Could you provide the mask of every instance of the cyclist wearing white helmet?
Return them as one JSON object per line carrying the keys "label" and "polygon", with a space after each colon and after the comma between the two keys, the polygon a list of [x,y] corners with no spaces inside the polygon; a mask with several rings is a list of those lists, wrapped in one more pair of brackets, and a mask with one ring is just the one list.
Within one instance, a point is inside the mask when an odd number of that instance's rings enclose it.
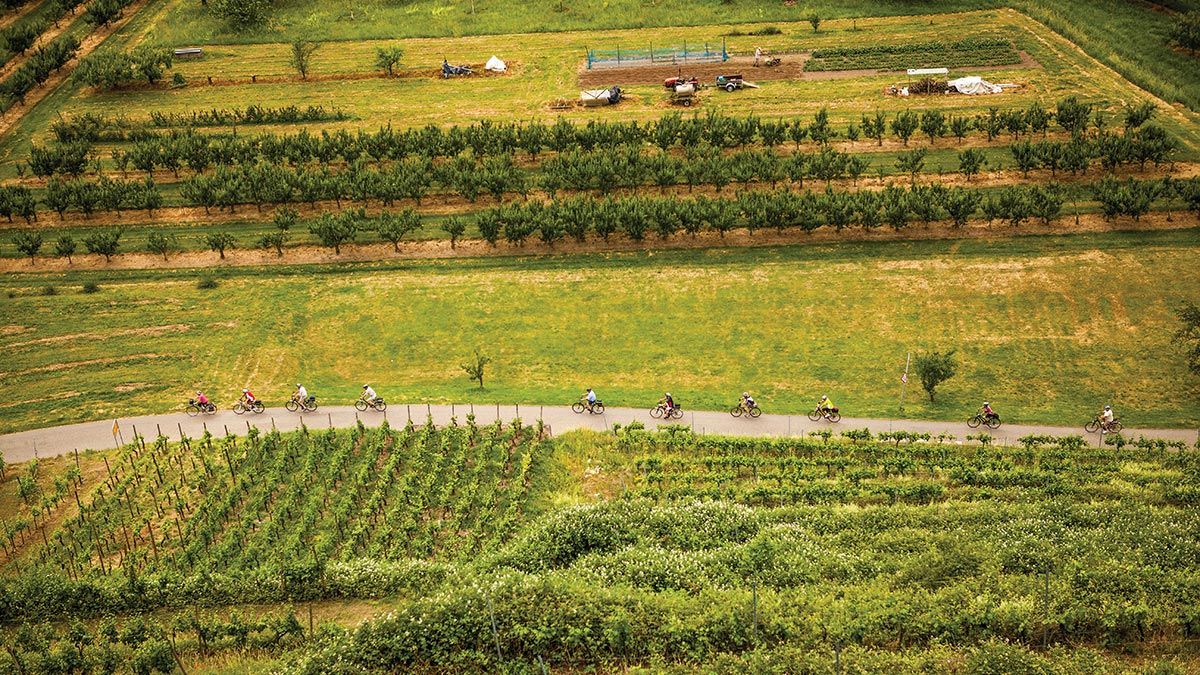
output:
{"label": "cyclist wearing white helmet", "polygon": [[203,406],[207,405],[209,403],[208,398],[204,395],[202,391],[196,390],[196,401],[198,405]]}
{"label": "cyclist wearing white helmet", "polygon": [[363,384],[363,391],[360,398],[370,403],[374,403],[378,397],[374,389],[368,384]]}
{"label": "cyclist wearing white helmet", "polygon": [[979,411],[985,418],[989,419],[994,418],[998,416],[990,406],[990,405],[986,400],[982,405]]}
{"label": "cyclist wearing white helmet", "polygon": [[303,403],[307,399],[309,395],[307,389],[300,383],[296,383],[296,390],[292,398],[299,403]]}
{"label": "cyclist wearing white helmet", "polygon": [[1115,421],[1115,415],[1110,405],[1106,405],[1103,410],[1097,416],[1101,423],[1102,431],[1106,433],[1109,429],[1111,424]]}
{"label": "cyclist wearing white helmet", "polygon": [[823,395],[817,405],[818,410],[826,419],[830,419],[830,413],[837,410],[837,409],[827,395]]}
{"label": "cyclist wearing white helmet", "polygon": [[659,401],[659,405],[663,406],[666,414],[669,415],[674,408],[675,407],[675,403],[670,393],[665,391],[664,398]]}
{"label": "cyclist wearing white helmet", "polygon": [[240,400],[248,404],[253,404],[256,400],[255,396],[247,389],[243,387],[242,391],[242,395]]}
{"label": "cyclist wearing white helmet", "polygon": [[744,410],[749,411],[756,406],[754,399],[750,396],[748,392],[743,392],[741,404]]}

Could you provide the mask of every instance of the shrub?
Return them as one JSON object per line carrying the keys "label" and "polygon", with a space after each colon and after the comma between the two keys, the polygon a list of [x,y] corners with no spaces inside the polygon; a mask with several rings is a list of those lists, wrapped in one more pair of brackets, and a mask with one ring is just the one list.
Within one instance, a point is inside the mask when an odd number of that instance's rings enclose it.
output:
{"label": "shrub", "polygon": [[41,295],[46,296],[52,296],[57,295],[57,288],[51,285],[46,285],[40,291]]}
{"label": "shrub", "polygon": [[197,288],[201,290],[207,290],[214,289],[218,287],[218,283],[215,279],[211,278],[202,278],[197,283]]}
{"label": "shrub", "polygon": [[87,294],[91,294],[99,292],[100,288],[96,282],[86,282],[82,287],[82,292]]}

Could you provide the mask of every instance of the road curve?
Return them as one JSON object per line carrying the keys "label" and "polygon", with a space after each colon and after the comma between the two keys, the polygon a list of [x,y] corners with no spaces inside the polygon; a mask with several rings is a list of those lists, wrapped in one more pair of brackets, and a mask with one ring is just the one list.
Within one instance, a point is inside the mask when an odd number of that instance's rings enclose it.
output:
{"label": "road curve", "polygon": [[[453,415],[461,425],[472,412],[478,424],[488,424],[498,419],[507,422],[518,416],[527,424],[541,418],[554,434],[582,428],[604,431],[637,420],[652,428],[668,422],[652,419],[646,409],[610,408],[603,415],[575,414],[566,406],[460,405],[390,404],[386,412],[358,412],[351,406],[328,406],[307,414],[291,413],[282,408],[268,408],[264,413],[237,415],[227,409],[193,418],[181,413],[124,418],[40,429],[0,435],[0,452],[8,463],[22,462],[37,457],[57,456],[77,450],[110,448],[131,441],[135,432],[150,440],[162,434],[175,441],[183,434],[196,439],[207,429],[217,436],[245,433],[251,424],[261,429],[296,430],[303,424],[312,429],[352,427],[359,420],[373,428],[386,419],[394,426],[405,424],[410,419],[419,424],[431,416],[435,424],[446,425]],[[826,428],[838,431],[866,428],[875,433],[900,430],[916,433],[945,434],[956,442],[987,429],[971,430],[962,422],[843,418],[840,423],[812,422],[805,416],[764,415],[757,419],[735,418],[726,412],[685,410],[684,417],[669,423],[689,425],[697,433],[751,436],[797,437]],[[1059,436],[1081,434],[1096,444],[1101,442],[1100,434],[1086,434],[1082,428],[1021,425],[1005,425],[990,433],[1000,444],[1011,444],[1024,435],[1039,434]],[[1125,429],[1126,437],[1143,436],[1196,443],[1198,431],[1179,429]]]}

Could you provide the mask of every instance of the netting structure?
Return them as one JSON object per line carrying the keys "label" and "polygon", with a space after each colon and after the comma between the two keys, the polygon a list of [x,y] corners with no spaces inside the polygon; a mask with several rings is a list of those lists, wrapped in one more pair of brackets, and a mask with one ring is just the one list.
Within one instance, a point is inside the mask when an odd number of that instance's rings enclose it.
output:
{"label": "netting structure", "polygon": [[640,67],[650,65],[666,65],[696,63],[713,63],[727,61],[729,56],[723,39],[719,47],[706,42],[701,44],[687,44],[665,47],[655,47],[652,43],[643,48],[590,49],[587,53],[587,66],[588,70],[630,67]]}

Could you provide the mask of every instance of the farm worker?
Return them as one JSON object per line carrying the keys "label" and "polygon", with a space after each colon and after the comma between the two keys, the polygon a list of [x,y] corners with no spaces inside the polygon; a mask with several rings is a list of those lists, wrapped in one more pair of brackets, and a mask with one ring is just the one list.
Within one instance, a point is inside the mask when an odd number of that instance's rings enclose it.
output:
{"label": "farm worker", "polygon": [[208,404],[208,400],[206,396],[200,391],[196,391],[196,395],[197,397],[196,401],[198,405],[203,406]]}
{"label": "farm worker", "polygon": [[585,397],[587,402],[588,410],[591,412],[598,398],[592,388],[587,388]]}
{"label": "farm worker", "polygon": [[376,393],[374,389],[368,384],[363,384],[363,393],[361,394],[361,398],[366,401],[370,402],[374,402],[378,398]]}
{"label": "farm worker", "polygon": [[994,418],[998,416],[990,406],[988,402],[984,401],[982,405],[981,410],[982,414],[987,418]]}
{"label": "farm worker", "polygon": [[836,410],[836,408],[829,399],[827,395],[823,395],[818,404],[818,409],[823,415],[828,420],[830,412]]}
{"label": "farm worker", "polygon": [[297,383],[296,387],[296,391],[293,396],[293,400],[295,400],[298,402],[303,402],[308,398],[308,394],[307,390],[301,383]]}
{"label": "farm worker", "polygon": [[742,397],[742,407],[747,411],[751,410],[756,405],[755,402],[748,392],[743,392]]}
{"label": "farm worker", "polygon": [[756,46],[754,54],[754,66],[758,68],[762,52],[761,47]]}
{"label": "farm worker", "polygon": [[247,403],[254,403],[256,399],[252,393],[247,389],[243,388],[242,391],[242,396],[241,400]]}

